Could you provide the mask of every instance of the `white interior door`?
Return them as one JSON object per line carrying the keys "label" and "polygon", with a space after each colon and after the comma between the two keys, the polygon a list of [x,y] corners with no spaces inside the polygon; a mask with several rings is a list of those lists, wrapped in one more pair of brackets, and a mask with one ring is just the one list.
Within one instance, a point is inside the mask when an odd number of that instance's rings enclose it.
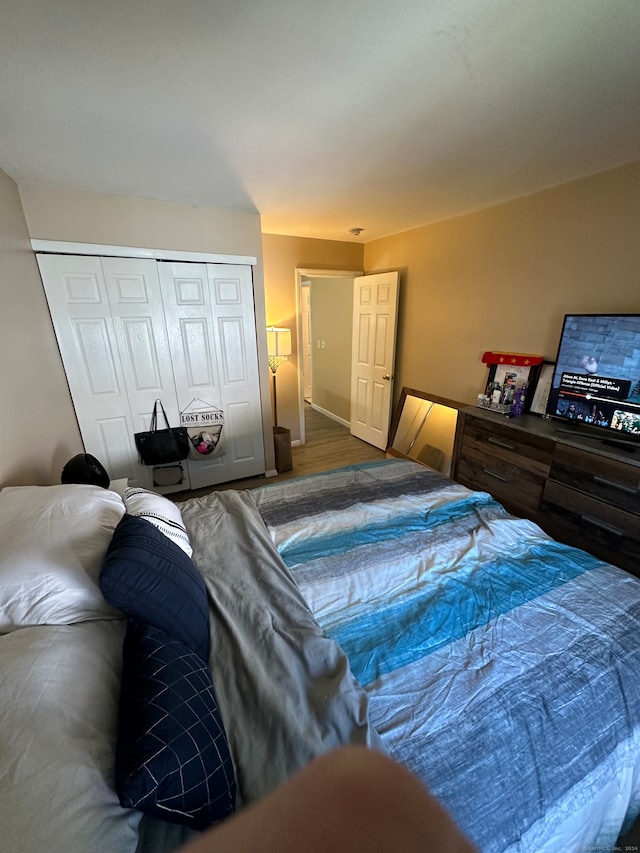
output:
{"label": "white interior door", "polygon": [[355,277],[354,284],[352,350],[351,403],[351,434],[381,449],[386,449],[391,413],[397,320],[398,282],[398,271]]}

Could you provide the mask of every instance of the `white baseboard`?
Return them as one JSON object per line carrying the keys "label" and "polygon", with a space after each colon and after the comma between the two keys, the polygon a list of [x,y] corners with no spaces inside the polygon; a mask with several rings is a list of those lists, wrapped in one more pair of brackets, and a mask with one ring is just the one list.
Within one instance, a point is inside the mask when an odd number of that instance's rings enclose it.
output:
{"label": "white baseboard", "polygon": [[311,408],[329,418],[339,423],[348,428],[350,428],[350,422],[340,417],[335,414],[320,407],[312,403],[311,404]]}

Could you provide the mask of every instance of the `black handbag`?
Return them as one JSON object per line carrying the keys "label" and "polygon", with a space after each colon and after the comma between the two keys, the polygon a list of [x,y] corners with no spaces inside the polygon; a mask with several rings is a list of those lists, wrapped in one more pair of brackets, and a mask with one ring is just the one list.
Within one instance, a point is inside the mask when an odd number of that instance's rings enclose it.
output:
{"label": "black handbag", "polygon": [[[186,427],[170,427],[164,408],[160,400],[156,400],[155,402],[149,431],[137,433],[133,436],[143,465],[160,465],[172,463],[185,459],[188,455],[190,447],[188,432]],[[157,411],[159,404],[166,425],[166,429],[157,429],[158,420]]]}

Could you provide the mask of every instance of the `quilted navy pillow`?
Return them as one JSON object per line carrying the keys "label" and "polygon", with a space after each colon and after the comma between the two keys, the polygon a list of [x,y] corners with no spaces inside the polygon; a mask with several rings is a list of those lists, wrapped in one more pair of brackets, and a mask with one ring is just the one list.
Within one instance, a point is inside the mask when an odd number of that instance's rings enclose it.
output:
{"label": "quilted navy pillow", "polygon": [[130,617],[160,628],[187,645],[207,663],[210,645],[207,595],[203,577],[189,556],[146,519],[125,514],[115,530],[101,569],[100,584],[103,595],[109,603]]}
{"label": "quilted navy pillow", "polygon": [[124,644],[122,689],[116,759],[116,787],[121,804],[169,821],[202,829],[230,815],[235,809],[236,781],[227,740],[208,667],[191,649],[152,626],[130,620]]}

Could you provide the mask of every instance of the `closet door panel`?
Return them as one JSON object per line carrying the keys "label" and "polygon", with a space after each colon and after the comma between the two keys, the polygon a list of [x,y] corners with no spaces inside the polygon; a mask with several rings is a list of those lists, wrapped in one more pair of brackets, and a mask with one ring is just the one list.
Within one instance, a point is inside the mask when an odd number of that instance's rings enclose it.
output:
{"label": "closet door panel", "polygon": [[225,417],[229,419],[231,448],[227,453],[230,479],[252,476],[265,471],[256,339],[252,276],[250,267],[242,265],[228,265],[208,264],[207,268],[212,309],[215,325],[215,343],[219,367],[219,378],[225,413]]}
{"label": "closet door panel", "polygon": [[179,416],[162,300],[156,262],[152,260],[124,258],[103,258],[102,263],[120,356],[123,365],[125,380],[132,405],[136,431],[148,429],[155,400],[161,399],[172,426],[177,424]]}
{"label": "closet door panel", "polygon": [[131,368],[131,386],[138,394],[149,391],[158,392],[165,390],[161,377],[161,368],[159,364],[153,329],[149,318],[126,318],[121,321],[121,328],[122,336]]}
{"label": "closet door panel", "polygon": [[230,432],[233,445],[233,457],[239,465],[245,463],[250,463],[256,456],[255,437],[251,429],[252,421],[252,407],[247,403],[233,403],[228,408],[228,416],[231,428]]}
{"label": "closet door panel", "polygon": [[131,437],[134,424],[130,409],[125,378],[120,360],[106,286],[99,258],[40,254],[37,259],[85,450],[98,458],[107,469],[112,479],[130,476],[137,470],[137,454]]}
{"label": "closet door panel", "polygon": [[[143,484],[138,471],[137,454],[131,454],[130,421],[127,417],[112,417],[100,419],[95,422],[98,435],[99,447],[99,452],[88,451],[101,460],[106,460],[105,466],[110,474],[111,479],[128,478],[133,486],[138,483]],[[121,464],[117,461],[121,459]]]}
{"label": "closet door panel", "polygon": [[117,365],[111,345],[111,335],[107,318],[96,318],[78,319],[72,318],[71,322],[73,342],[77,345],[81,368],[91,394],[96,395],[120,394],[120,387]]}
{"label": "closet door panel", "polygon": [[184,353],[184,368],[187,387],[194,392],[198,389],[214,389],[218,384],[213,372],[213,366],[208,329],[209,324],[207,318],[183,319],[179,320],[181,346]]}
{"label": "closet door panel", "polygon": [[[180,410],[225,409],[220,387],[206,264],[160,262],[158,266],[171,356]],[[230,480],[227,456],[227,424],[223,428],[223,438],[217,450],[211,455],[198,458],[193,454],[187,462],[191,485],[195,489]]]}
{"label": "closet door panel", "polygon": [[[158,266],[163,300],[170,352],[180,408],[184,409],[195,396],[202,392],[214,396],[219,395],[213,352],[210,306],[207,297],[206,264],[160,262]],[[212,405],[219,405],[220,401],[211,400]]]}
{"label": "closet door panel", "polygon": [[221,319],[218,324],[222,358],[222,375],[224,384],[230,386],[249,381],[247,358],[245,345],[243,324],[240,318]]}
{"label": "closet door panel", "polygon": [[[209,316],[201,316],[190,319],[180,319],[179,325],[181,332],[181,351],[184,358],[184,382],[177,381],[181,403],[181,411],[188,408],[192,411],[216,408],[224,411],[224,402],[220,395],[211,334],[211,320]],[[212,455],[198,458],[193,453],[188,462],[191,483],[193,489],[227,481],[229,477],[225,444],[223,440]],[[194,428],[193,433],[197,435],[198,429]]]}
{"label": "closet door panel", "polygon": [[[188,460],[192,489],[264,472],[264,456],[259,393],[251,269],[244,266],[159,262],[159,271],[172,360],[180,409],[193,411],[216,408],[224,413],[224,425],[219,449],[212,455]],[[240,403],[243,414],[231,412]]]}
{"label": "closet door panel", "polygon": [[[161,400],[171,426],[179,426],[179,413],[156,260],[109,257],[101,259],[119,353],[123,369],[135,433],[149,429],[155,400]],[[136,452],[137,480],[152,488],[151,470],[140,464]],[[170,491],[188,490],[191,486],[185,464],[186,475],[182,484],[170,487]],[[166,492],[167,488],[153,486],[157,491]],[[158,427],[165,428],[162,417]]]}

